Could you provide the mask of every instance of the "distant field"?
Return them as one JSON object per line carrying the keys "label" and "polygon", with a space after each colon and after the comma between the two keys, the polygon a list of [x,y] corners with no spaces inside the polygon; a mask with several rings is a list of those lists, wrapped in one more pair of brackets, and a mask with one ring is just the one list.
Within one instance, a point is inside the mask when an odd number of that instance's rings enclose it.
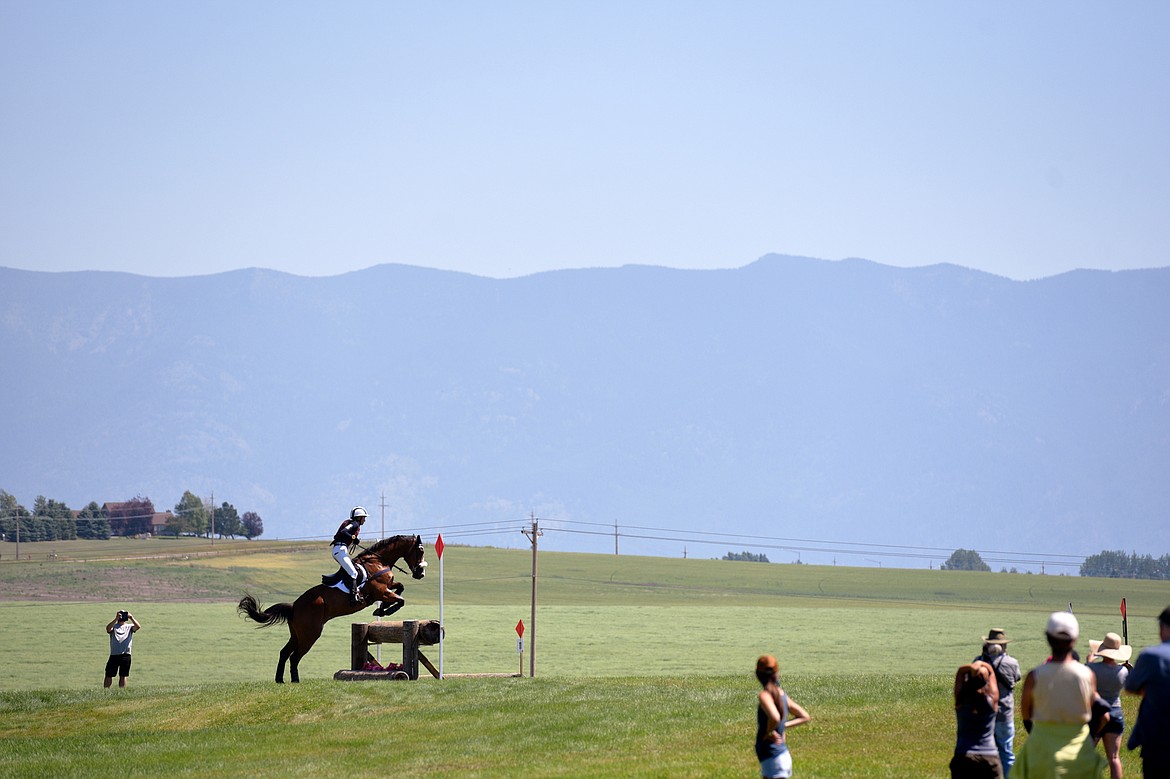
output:
{"label": "distant field", "polygon": [[[1048,654],[1041,636],[1047,614],[1072,602],[1087,639],[1120,630],[1119,600],[1128,598],[1132,645],[1155,643],[1155,616],[1170,600],[1165,583],[1050,576],[858,568],[541,553],[536,635],[537,679],[359,686],[331,682],[330,676],[348,663],[348,619],[333,622],[301,665],[304,693],[270,685],[278,650],[288,635],[283,625],[259,630],[235,616],[234,603],[245,590],[269,603],[292,599],[334,566],[320,543],[296,552],[243,543],[240,552],[200,556],[191,548],[169,548],[167,555],[87,562],[0,558],[0,639],[7,655],[0,669],[0,719],[13,724],[9,714],[56,729],[75,712],[82,720],[48,740],[6,725],[17,745],[0,775],[104,775],[96,759],[50,769],[55,748],[102,755],[102,740],[161,717],[176,738],[136,734],[129,746],[160,771],[173,769],[155,753],[203,766],[189,775],[268,774],[257,756],[242,756],[247,739],[228,724],[245,722],[284,744],[299,744],[317,727],[328,733],[324,750],[293,749],[295,758],[271,760],[271,774],[318,775],[335,764],[358,772],[347,723],[351,709],[380,722],[384,707],[401,714],[386,724],[397,736],[426,742],[396,747],[409,774],[510,776],[501,754],[512,750],[543,776],[712,776],[753,773],[749,742],[754,658],[764,651],[778,654],[787,683],[815,706],[818,723],[792,737],[802,776],[944,776],[954,728],[947,698],[954,667],[973,658],[988,627],[1002,627],[1013,637],[1012,652],[1029,668]],[[531,554],[523,551],[449,546],[444,558],[447,673],[518,671],[515,622],[530,623]],[[108,644],[103,627],[118,607],[129,607],[145,625],[136,638],[131,691],[98,691]],[[428,579],[407,581],[402,619],[438,618],[438,565],[432,552]],[[484,705],[513,713],[513,722],[492,720],[483,744],[449,741],[448,731],[479,733]],[[557,768],[562,741],[541,727],[582,734],[584,761]],[[699,708],[679,713],[658,688],[674,690]],[[642,716],[661,717],[672,736],[660,744]],[[588,699],[580,713],[552,703],[561,696]],[[441,755],[430,741],[455,749],[469,764]],[[890,740],[890,726],[910,728],[915,738]],[[324,725],[330,706],[343,707],[338,724]],[[854,754],[859,743],[882,745],[869,756]],[[399,647],[385,647],[382,660],[398,660]],[[557,713],[530,721],[533,708]],[[303,760],[305,771],[291,770],[290,761]],[[896,702],[894,720],[883,708]]]}

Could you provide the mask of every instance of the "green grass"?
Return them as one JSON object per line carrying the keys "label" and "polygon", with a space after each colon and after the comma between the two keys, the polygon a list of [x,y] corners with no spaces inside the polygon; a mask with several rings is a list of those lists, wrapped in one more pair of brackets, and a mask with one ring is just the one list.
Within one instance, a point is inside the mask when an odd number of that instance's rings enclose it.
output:
{"label": "green grass", "polygon": [[[348,664],[349,618],[333,622],[301,665],[302,685],[279,687],[270,682],[286,628],[257,629],[235,616],[234,603],[245,589],[265,603],[292,599],[332,566],[325,549],[259,551],[251,545],[246,553],[129,560],[0,562],[0,598],[23,592],[22,600],[0,600],[0,706],[0,776],[53,776],[172,773],[193,776],[366,774],[378,770],[442,776],[753,776],[754,658],[764,651],[779,655],[788,691],[811,710],[816,722],[791,736],[800,776],[945,776],[954,734],[949,692],[954,669],[974,656],[989,626],[1002,627],[1015,639],[1010,649],[1028,669],[1048,654],[1041,636],[1046,615],[1073,602],[1086,640],[1120,628],[1119,599],[1128,598],[1132,645],[1156,642],[1154,616],[1170,599],[1165,584],[1071,577],[808,566],[541,553],[536,638],[538,679],[333,683],[331,674]],[[531,556],[524,551],[452,547],[445,552],[445,672],[518,671],[514,625],[529,618]],[[102,627],[123,606],[142,620],[129,690],[99,689],[109,642]],[[437,618],[438,562],[433,559],[427,580],[406,582],[407,605],[396,619]],[[382,660],[400,660],[399,647],[387,645]],[[1136,776],[1137,762],[1126,753],[1126,769]],[[1136,708],[1126,700],[1129,723]]]}
{"label": "green grass", "polygon": [[[47,690],[0,694],[0,775],[18,777],[100,777],[176,775],[194,777],[393,775],[448,777],[698,777],[753,776],[757,769],[752,747],[756,683],[745,675],[532,679],[452,679],[447,681],[339,683],[318,680],[287,687],[253,682],[84,691]],[[792,731],[789,739],[798,774],[803,777],[945,777],[954,737],[947,676],[911,674],[787,676],[784,687],[815,717],[812,724]],[[1137,761],[1125,754],[1126,770],[1136,775]]]}

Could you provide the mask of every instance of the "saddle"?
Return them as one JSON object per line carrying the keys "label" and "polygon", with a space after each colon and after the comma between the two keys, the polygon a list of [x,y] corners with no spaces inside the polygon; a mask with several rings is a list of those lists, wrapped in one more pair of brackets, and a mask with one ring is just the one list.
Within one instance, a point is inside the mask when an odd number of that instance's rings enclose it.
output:
{"label": "saddle", "polygon": [[[349,593],[349,577],[343,568],[339,567],[337,571],[332,574],[322,576],[322,584],[328,587],[335,587]],[[363,566],[355,566],[359,575],[359,588],[365,584],[368,580],[368,573]]]}

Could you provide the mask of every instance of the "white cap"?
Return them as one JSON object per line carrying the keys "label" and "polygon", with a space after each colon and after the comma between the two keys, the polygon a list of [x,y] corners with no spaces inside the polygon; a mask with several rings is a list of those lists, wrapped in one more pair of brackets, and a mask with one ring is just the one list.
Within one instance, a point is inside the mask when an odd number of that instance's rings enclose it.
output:
{"label": "white cap", "polygon": [[1064,611],[1051,613],[1046,628],[1046,634],[1055,638],[1075,641],[1079,636],[1079,624],[1076,618],[1071,612]]}

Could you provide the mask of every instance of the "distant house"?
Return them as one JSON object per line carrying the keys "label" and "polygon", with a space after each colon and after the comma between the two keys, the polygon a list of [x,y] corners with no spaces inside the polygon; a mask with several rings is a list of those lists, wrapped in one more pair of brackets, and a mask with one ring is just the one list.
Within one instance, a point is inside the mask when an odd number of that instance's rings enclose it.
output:
{"label": "distant house", "polygon": [[169,522],[174,516],[170,510],[163,512],[155,512],[152,517],[151,523],[152,535],[157,536],[163,534]]}

